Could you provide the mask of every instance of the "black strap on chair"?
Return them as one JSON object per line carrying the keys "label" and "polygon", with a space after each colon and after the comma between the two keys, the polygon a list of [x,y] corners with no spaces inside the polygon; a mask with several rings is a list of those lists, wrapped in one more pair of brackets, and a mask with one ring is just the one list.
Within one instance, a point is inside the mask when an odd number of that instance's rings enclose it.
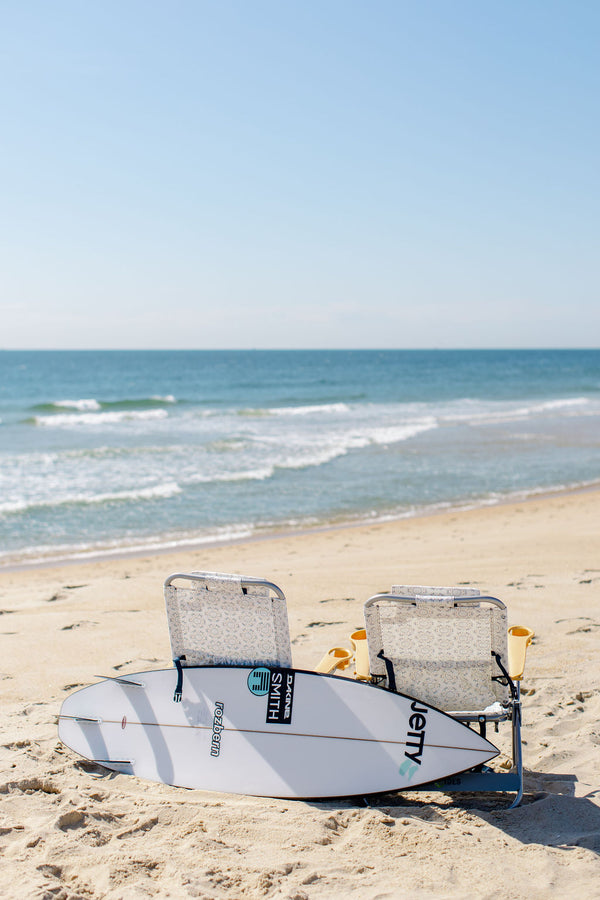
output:
{"label": "black strap on chair", "polygon": [[508,684],[513,701],[517,700],[518,694],[517,689],[508,672],[502,662],[501,655],[492,650],[491,653],[502,673],[502,676],[492,676],[492,680],[499,681]]}
{"label": "black strap on chair", "polygon": [[186,660],[186,655],[182,655],[174,660],[174,665],[176,666],[178,674],[177,683],[174,694],[173,699],[174,702],[181,702],[182,698],[183,682],[183,668],[181,664],[181,660]]}
{"label": "black strap on chair", "polygon": [[385,657],[383,649],[377,654],[377,658],[381,659],[385,664],[387,673],[388,687],[390,691],[396,692],[396,683],[392,661]]}

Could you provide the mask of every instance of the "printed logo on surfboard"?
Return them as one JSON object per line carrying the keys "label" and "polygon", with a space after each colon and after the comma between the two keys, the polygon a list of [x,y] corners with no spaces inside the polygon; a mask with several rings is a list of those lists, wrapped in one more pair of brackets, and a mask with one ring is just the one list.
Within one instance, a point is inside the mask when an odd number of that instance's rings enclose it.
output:
{"label": "printed logo on surfboard", "polygon": [[257,696],[265,696],[269,691],[271,680],[271,670],[266,667],[257,667],[252,670],[248,676],[247,683],[249,689],[251,693]]}
{"label": "printed logo on surfboard", "polygon": [[424,750],[425,734],[426,729],[428,708],[423,705],[419,706],[419,701],[414,700],[411,704],[412,715],[410,717],[408,722],[410,730],[406,734],[406,742],[405,759],[399,769],[400,774],[406,776],[407,780],[411,779],[421,764]]}
{"label": "printed logo on surfboard", "polygon": [[222,733],[224,730],[224,703],[221,701],[216,701],[213,718],[212,735],[211,748],[210,755],[214,757],[220,757],[221,747]]}
{"label": "printed logo on surfboard", "polygon": [[268,695],[267,703],[266,724],[291,724],[292,718],[295,674],[292,670],[279,668],[257,667],[250,672],[247,682],[250,692],[257,696],[263,696]]}

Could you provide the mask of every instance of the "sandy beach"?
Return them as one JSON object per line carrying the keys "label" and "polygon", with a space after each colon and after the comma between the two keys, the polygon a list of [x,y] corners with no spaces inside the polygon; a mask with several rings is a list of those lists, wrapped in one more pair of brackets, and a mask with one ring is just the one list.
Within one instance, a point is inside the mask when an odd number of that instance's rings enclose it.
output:
{"label": "sandy beach", "polygon": [[[600,896],[600,517],[600,489],[479,509],[147,557],[0,572],[0,677],[1,705],[0,796],[1,895],[6,898],[250,898],[412,898]],[[277,583],[286,593],[295,666],[312,668],[328,647],[342,643],[362,621],[362,605],[369,596],[396,583],[469,584],[506,601],[510,623],[528,625],[536,632],[523,681],[525,797],[521,808],[509,811],[502,795],[400,794],[322,802],[285,801],[188,791],[112,774],[102,775],[58,742],[55,720],[63,698],[77,687],[92,683],[96,674],[112,675],[171,665],[162,584],[168,573],[193,570],[210,570],[262,576]]]}

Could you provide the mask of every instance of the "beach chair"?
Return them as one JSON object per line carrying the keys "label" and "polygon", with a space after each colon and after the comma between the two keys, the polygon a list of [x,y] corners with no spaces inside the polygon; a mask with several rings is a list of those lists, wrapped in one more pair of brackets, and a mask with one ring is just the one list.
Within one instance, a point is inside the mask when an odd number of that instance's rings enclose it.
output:
{"label": "beach chair", "polygon": [[188,574],[176,573],[169,576],[164,583],[164,593],[173,661],[178,670],[178,681],[174,696],[176,703],[182,699],[183,668],[199,666],[232,665],[291,667],[292,661],[286,602],[283,592],[273,583],[258,578],[207,572],[193,572]]}
{"label": "beach chair", "polygon": [[465,724],[476,724],[485,738],[487,725],[508,721],[512,724],[512,762],[509,771],[497,772],[485,766],[418,789],[454,791],[514,791],[516,795],[510,809],[520,804],[523,793],[523,769],[520,732],[521,720],[520,681],[524,670],[526,649],[534,634],[520,625],[507,630],[507,614],[504,602],[469,588],[439,587],[396,585],[389,593],[377,594],[367,601],[364,608],[366,629],[352,634],[357,670],[356,677],[416,698],[451,715]]}

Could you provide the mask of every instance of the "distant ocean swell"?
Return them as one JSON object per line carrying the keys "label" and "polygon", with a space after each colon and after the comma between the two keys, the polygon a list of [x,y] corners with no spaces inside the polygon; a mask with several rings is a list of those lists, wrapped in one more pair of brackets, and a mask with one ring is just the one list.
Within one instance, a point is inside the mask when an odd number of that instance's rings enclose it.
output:
{"label": "distant ocean swell", "polygon": [[[123,422],[133,419],[167,418],[170,414],[166,405],[185,404],[189,402],[172,397],[150,398],[144,401],[133,401],[102,402],[92,399],[85,399],[69,401],[56,401],[35,406],[34,410],[51,414],[32,416],[24,420],[25,424],[60,427],[85,425],[92,426]],[[434,409],[441,421],[463,421],[482,419],[502,419],[519,418],[560,411],[567,415],[571,412],[577,415],[585,413],[584,407],[588,406],[590,415],[598,415],[596,404],[592,407],[590,399],[585,397],[564,398],[540,402],[533,401],[525,406],[505,401],[483,401],[466,397],[442,406],[435,404],[398,404],[400,415],[424,413]],[[187,416],[193,418],[211,418],[227,415],[251,418],[327,416],[339,414],[355,415],[357,411],[370,409],[368,404],[333,403],[282,407],[246,408],[202,408],[191,411]],[[77,413],[63,413],[64,408],[76,409]],[[394,408],[390,405],[388,414],[393,414]],[[381,411],[374,405],[374,412]]]}
{"label": "distant ocean swell", "polygon": [[[456,354],[449,360],[433,353],[422,355],[423,368],[414,368],[415,356],[347,353],[329,359],[318,353],[279,355],[281,366],[274,374],[272,354],[191,355],[183,367],[181,355],[97,354],[86,383],[88,356],[57,355],[50,370],[43,355],[30,354],[15,373],[15,383],[0,382],[0,563],[113,552],[117,549],[144,550],[242,538],[271,531],[306,528],[340,522],[384,521],[425,511],[488,504],[547,491],[590,485],[600,480],[600,354],[540,355],[526,353],[501,356]],[[32,370],[32,388],[23,385],[21,373]],[[390,364],[403,364],[402,375],[390,376]],[[202,377],[189,377],[203,362]]]}
{"label": "distant ocean swell", "polygon": [[[32,409],[36,414],[25,419],[23,423],[46,427],[62,427],[101,426],[105,424],[115,424],[132,420],[156,419],[165,418],[169,415],[164,406],[178,402],[172,396],[162,397],[157,396],[141,400],[127,400],[107,402],[89,398],[74,400],[60,400],[42,404],[36,404]],[[65,410],[74,410],[77,412],[65,412]]]}
{"label": "distant ocean swell", "polygon": [[[227,438],[228,423],[222,422],[223,436],[211,441],[210,431],[205,442],[115,448],[111,446],[17,455],[5,462],[4,497],[0,502],[0,514],[20,513],[38,507],[144,500],[173,495],[190,485],[249,480],[263,481],[273,477],[278,470],[299,469],[322,466],[351,451],[374,445],[388,445],[404,441],[437,426],[433,417],[421,420],[386,426],[357,422],[306,432],[286,428],[281,432],[251,432]],[[51,423],[57,427],[126,424],[126,419],[107,418],[102,412],[71,417],[54,416]],[[111,492],[105,491],[106,483],[130,480],[149,485]],[[194,414],[177,422],[178,429],[188,431]],[[98,493],[89,492],[94,482],[98,483]],[[312,414],[324,412],[318,408]],[[88,420],[96,416],[96,423]]]}
{"label": "distant ocean swell", "polygon": [[[177,493],[186,485],[241,480],[266,480],[280,470],[323,466],[348,453],[376,445],[390,447],[432,430],[454,426],[470,427],[523,421],[540,422],[547,413],[564,418],[600,415],[600,405],[581,397],[523,404],[465,399],[444,404],[353,405],[344,403],[267,409],[193,410],[172,418],[166,409],[129,409],[116,412],[91,412],[37,417],[30,423],[51,428],[102,428],[109,426],[133,443],[125,446],[102,446],[9,456],[4,465],[4,498],[0,500],[0,513],[16,512],[35,506],[112,502],[121,499],[151,499]],[[104,488],[107,478],[117,481],[135,472],[135,481],[153,484],[114,492],[100,491],[96,494],[80,490],[92,481],[95,471]],[[235,435],[235,418],[249,414],[263,422],[257,426],[247,425]],[[79,410],[99,401],[79,400],[48,403],[45,408],[62,408],[68,403]],[[180,437],[180,443],[135,444],[136,434],[154,439]],[[72,483],[74,493],[55,495],[56,486]],[[22,494],[25,486],[34,494],[28,504]],[[266,420],[286,420],[284,425],[271,427]],[[303,419],[302,427],[295,427],[288,422]],[[22,497],[7,499],[12,489]],[[176,405],[174,397],[159,399]],[[143,430],[131,430],[139,422]],[[210,418],[210,427],[202,424]]]}
{"label": "distant ocean swell", "polygon": [[72,400],[58,400],[47,403],[37,404],[32,407],[32,411],[47,412],[66,409],[75,409],[81,411],[96,411],[104,409],[120,409],[161,406],[165,404],[176,404],[176,398],[170,395],[165,397],[157,396],[139,399],[126,399],[114,401],[102,401],[92,398],[87,398]]}

